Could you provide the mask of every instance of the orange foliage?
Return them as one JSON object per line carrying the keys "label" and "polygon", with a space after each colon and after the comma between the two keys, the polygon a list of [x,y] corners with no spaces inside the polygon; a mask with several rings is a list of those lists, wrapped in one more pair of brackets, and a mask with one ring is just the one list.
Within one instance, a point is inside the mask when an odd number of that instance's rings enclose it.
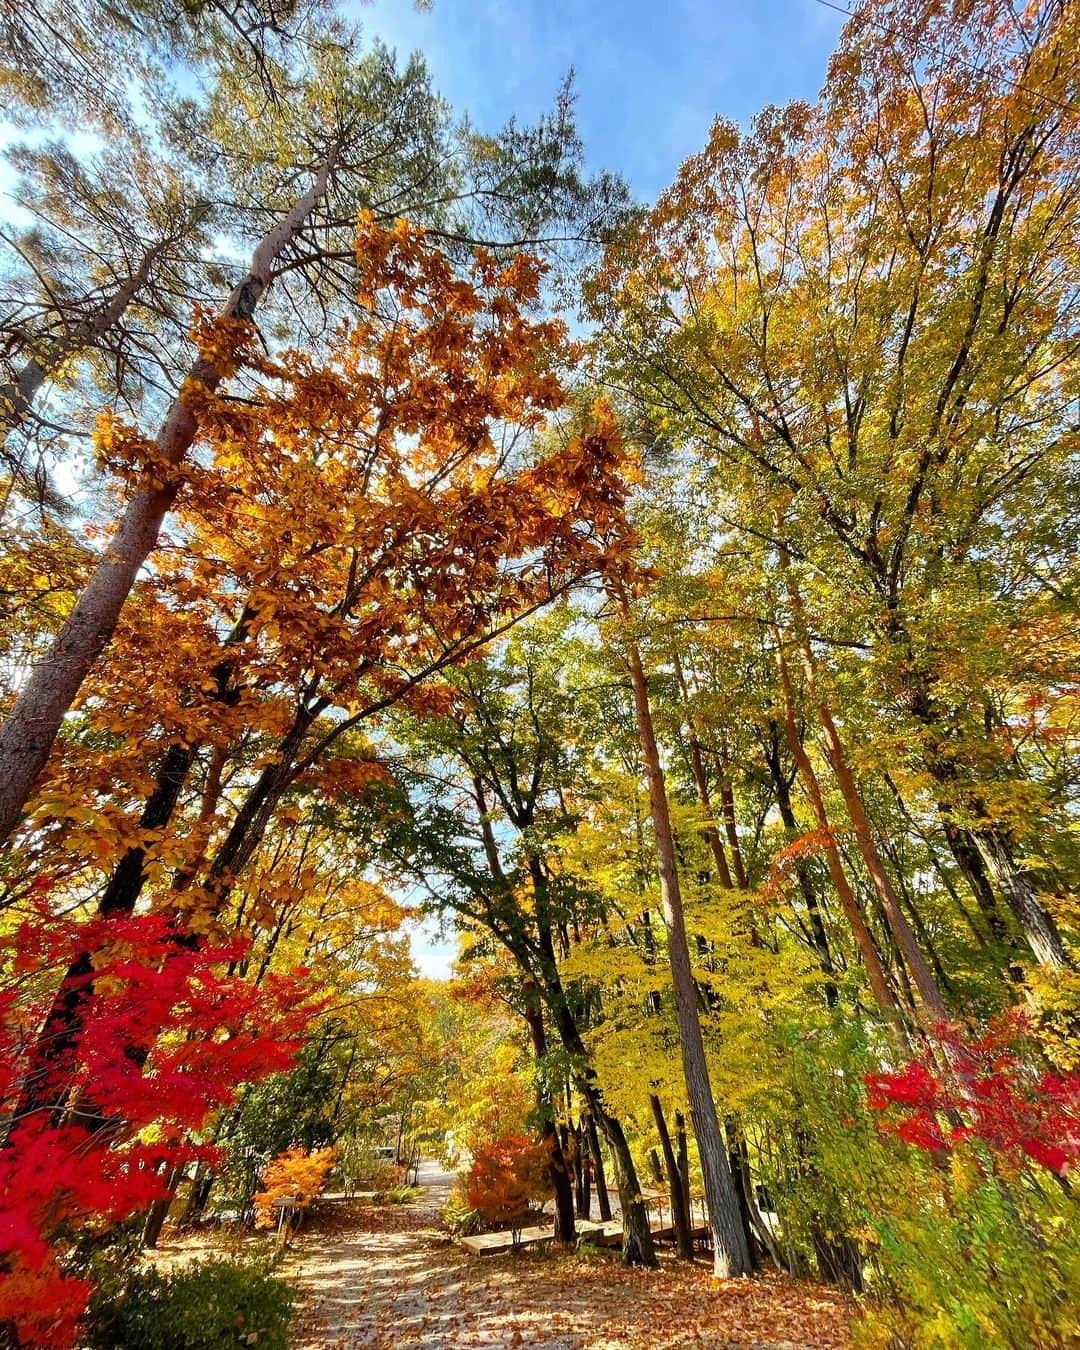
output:
{"label": "orange foliage", "polygon": [[334,1148],[330,1147],[308,1151],[298,1147],[287,1150],[269,1163],[262,1176],[263,1188],[255,1197],[255,1221],[257,1227],[271,1227],[275,1221],[275,1202],[285,1202],[299,1210],[307,1209],[324,1186],[334,1163]]}

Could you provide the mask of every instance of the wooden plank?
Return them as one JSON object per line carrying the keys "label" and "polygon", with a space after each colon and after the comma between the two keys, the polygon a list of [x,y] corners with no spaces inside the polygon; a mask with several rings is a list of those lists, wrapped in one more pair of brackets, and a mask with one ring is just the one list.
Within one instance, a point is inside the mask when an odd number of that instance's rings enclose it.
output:
{"label": "wooden plank", "polygon": [[[458,1238],[459,1245],[469,1253],[480,1257],[505,1254],[514,1250],[512,1233],[503,1231]],[[606,1247],[619,1247],[622,1242],[622,1225],[620,1220],[614,1219],[603,1223],[578,1219],[576,1227],[579,1240]],[[517,1245],[522,1248],[540,1245],[554,1240],[553,1227],[537,1226],[523,1229]],[[674,1240],[674,1229],[670,1221],[652,1218],[650,1227],[654,1237],[661,1241]],[[696,1224],[692,1228],[692,1239],[699,1241],[710,1237],[707,1225]]]}
{"label": "wooden plank", "polygon": [[[514,1250],[515,1246],[512,1233],[504,1231],[493,1233],[481,1234],[463,1237],[458,1240],[463,1249],[474,1255],[485,1256],[500,1254]],[[522,1229],[517,1247],[525,1247],[553,1241],[554,1237],[553,1227],[530,1227]]]}

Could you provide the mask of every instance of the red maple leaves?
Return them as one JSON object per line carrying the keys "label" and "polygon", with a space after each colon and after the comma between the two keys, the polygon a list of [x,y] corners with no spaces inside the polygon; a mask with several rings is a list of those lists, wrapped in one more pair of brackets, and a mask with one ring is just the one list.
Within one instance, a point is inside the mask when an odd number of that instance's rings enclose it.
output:
{"label": "red maple leaves", "polygon": [[1013,1013],[995,1020],[981,1036],[966,1039],[955,1026],[938,1027],[936,1055],[909,1063],[901,1072],[866,1075],[869,1107],[881,1113],[900,1106],[904,1113],[889,1120],[885,1128],[912,1145],[943,1156],[969,1139],[1014,1162],[1030,1160],[1062,1177],[1080,1158],[1080,1075],[1039,1071],[1021,1047],[1026,1024],[1022,1014]]}
{"label": "red maple leaves", "polygon": [[[160,915],[96,919],[82,925],[47,914],[44,901],[14,936],[16,976],[0,1003],[0,1103],[11,1124],[0,1154],[0,1323],[11,1327],[21,1342],[63,1348],[73,1341],[90,1289],[71,1261],[80,1239],[135,1215],[168,1193],[169,1176],[181,1165],[213,1151],[188,1139],[214,1109],[231,1101],[239,1084],[288,1066],[314,1008],[301,973],[257,986],[221,972],[242,954],[237,944],[212,946],[184,941],[171,921]],[[37,1036],[54,991],[47,972],[71,968],[87,952],[95,953],[89,973],[68,982],[85,998],[74,1034],[57,1035],[51,1048]],[[33,1099],[49,1103],[22,1111],[29,1064],[48,1081]]]}

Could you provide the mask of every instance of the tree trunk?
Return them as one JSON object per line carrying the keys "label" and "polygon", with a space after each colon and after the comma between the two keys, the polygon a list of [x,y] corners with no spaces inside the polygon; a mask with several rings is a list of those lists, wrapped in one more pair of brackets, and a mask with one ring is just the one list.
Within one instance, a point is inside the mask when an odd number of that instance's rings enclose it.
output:
{"label": "tree trunk", "polygon": [[[623,1232],[623,1261],[629,1265],[655,1266],[657,1262],[648,1214],[642,1198],[635,1165],[620,1122],[607,1112],[575,1020],[567,1005],[561,984],[554,979],[541,985],[542,993],[550,1009],[563,1046],[574,1062],[573,1072],[576,1086],[587,1106],[591,1119],[603,1134],[610,1150],[619,1195]],[[601,1185],[601,1217],[606,1207],[606,1191]],[[607,1218],[612,1217],[608,1207]]]}
{"label": "tree trunk", "polygon": [[790,682],[780,637],[777,633],[776,654],[779,680],[784,706],[785,731],[790,749],[800,773],[822,841],[830,876],[865,967],[872,992],[880,1010],[895,1034],[901,1047],[907,1047],[907,1034],[902,1013],[890,987],[875,945],[847,877],[832,828],[828,819],[819,783],[798,731]]}
{"label": "tree trunk", "polygon": [[[164,520],[179,490],[180,477],[166,471],[181,465],[199,429],[198,416],[185,399],[185,390],[196,386],[208,394],[216,390],[225,374],[220,358],[200,355],[193,365],[156,438],[154,476],[134,492],[110,542],[48,652],[39,661],[22,688],[0,732],[0,843],[9,837],[48,758],[57,733],[94,662],[110,640],[122,608],[140,570],[156,544]],[[333,156],[323,164],[309,191],[296,202],[288,215],[263,237],[255,251],[248,274],[233,291],[221,312],[222,319],[249,323],[272,277],[273,265],[285,246],[293,239],[326,191]]]}
{"label": "tree trunk", "polygon": [[576,1174],[576,1213],[578,1218],[588,1220],[591,1214],[592,1165],[588,1141],[582,1124],[580,1122],[575,1131],[577,1167]]}
{"label": "tree trunk", "polygon": [[[795,867],[800,889],[810,922],[810,937],[825,979],[824,989],[827,1007],[835,1008],[839,1000],[839,991],[835,981],[836,971],[814,883],[805,859],[798,859]],[[783,771],[779,753],[779,729],[774,721],[770,721],[770,736],[765,747],[765,755],[781,820],[789,839],[794,840],[799,833],[787,779]]]}
{"label": "tree trunk", "polygon": [[875,843],[858,786],[848,763],[846,752],[827,701],[819,693],[816,666],[808,635],[804,608],[786,550],[780,548],[779,558],[793,614],[796,640],[803,667],[808,695],[817,707],[818,719],[823,732],[827,757],[841,791],[859,851],[879,897],[886,921],[895,938],[925,1009],[934,1021],[947,1022],[949,1014],[936,980],[909,924],[902,911],[891,880]]}
{"label": "tree trunk", "polygon": [[168,1194],[153,1203],[147,1212],[143,1233],[143,1246],[151,1249],[156,1248],[162,1229],[165,1223],[175,1196],[176,1189],[182,1179],[184,1168],[181,1166],[172,1170],[167,1185]]}
{"label": "tree trunk", "polygon": [[595,1118],[590,1109],[586,1114],[586,1128],[588,1137],[589,1149],[594,1171],[599,1214],[602,1222],[609,1222],[613,1216],[608,1192],[604,1165]]}
{"label": "tree trunk", "polygon": [[[666,790],[652,720],[644,672],[636,645],[630,639],[627,650],[639,737],[646,771],[658,856],[661,902],[666,927],[684,1075],[702,1165],[713,1240],[715,1274],[721,1277],[751,1273],[752,1266],[738,1211],[738,1203],[721,1136],[712,1093],[697,1006],[696,992],[690,961]],[[624,622],[629,618],[625,603],[621,605]]]}
{"label": "tree trunk", "polygon": [[[955,762],[942,743],[939,714],[930,690],[928,677],[911,658],[904,664],[903,706],[929,731],[931,743],[923,747],[921,758],[926,769],[944,791],[937,805],[949,845],[983,912],[992,912],[986,877],[988,872],[1015,918],[1037,962],[1052,970],[1072,969],[1074,965],[1053,921],[1029,876],[1017,865],[1007,833],[989,820],[986,805],[978,792],[958,786]],[[910,640],[902,617],[895,610],[890,612],[888,630],[891,639],[904,644],[910,658]],[[956,802],[969,819],[987,823],[964,827],[954,819],[952,802]]]}
{"label": "tree trunk", "polygon": [[147,282],[154,263],[164,247],[164,242],[160,242],[145,251],[136,270],[119,286],[111,298],[95,316],[73,325],[63,337],[47,343],[39,355],[27,358],[14,380],[0,386],[0,437],[5,436],[20,425],[29,415],[32,405],[43,384],[72,356],[94,345],[115,326]]}
{"label": "tree trunk", "polygon": [[677,1253],[680,1259],[692,1260],[694,1256],[692,1227],[678,1162],[658,1096],[650,1092],[649,1100],[659,1136],[666,1170],[670,1194]]}
{"label": "tree trunk", "polygon": [[736,882],[739,889],[747,890],[747,880],[737,831],[733,792],[730,779],[730,767],[725,750],[719,756],[722,773],[720,786],[722,813],[732,859]]}
{"label": "tree trunk", "polygon": [[1029,877],[1016,863],[1010,843],[1002,831],[991,823],[972,830],[979,853],[998,888],[1013,912],[1036,960],[1048,969],[1061,971],[1072,968],[1072,964],[1053,919],[1044,906]]}
{"label": "tree trunk", "polygon": [[535,981],[525,986],[525,1016],[529,1029],[537,1066],[537,1089],[538,1105],[543,1117],[543,1140],[549,1159],[548,1169],[555,1200],[554,1238],[556,1242],[569,1244],[576,1243],[576,1235],[573,1192],[564,1149],[555,1120],[551,1098],[543,1078],[543,1061],[547,1051],[543,1018]]}
{"label": "tree trunk", "polygon": [[712,808],[700,745],[690,706],[689,691],[677,650],[673,648],[673,663],[680,691],[686,728],[691,769],[699,802],[702,808],[705,824],[703,833],[713,857],[720,883],[726,889],[733,889],[732,878],[724,848],[720,838]]}
{"label": "tree trunk", "polygon": [[677,1163],[684,1200],[688,1214],[691,1214],[690,1203],[690,1180],[688,1146],[685,1118],[679,1110],[675,1114]]}
{"label": "tree trunk", "polygon": [[729,1155],[729,1166],[735,1179],[740,1211],[749,1250],[756,1270],[760,1265],[760,1256],[753,1223],[754,1206],[750,1192],[750,1178],[745,1156],[745,1144],[734,1117],[727,1116],[724,1123]]}
{"label": "tree trunk", "polygon": [[948,1021],[948,1011],[933,974],[906,918],[903,914],[896,894],[874,841],[858,787],[850,770],[838,732],[827,705],[822,702],[819,706],[819,718],[824,732],[828,757],[842,794],[854,831],[857,845],[878,893],[888,925],[895,937],[924,1007],[938,1021]]}

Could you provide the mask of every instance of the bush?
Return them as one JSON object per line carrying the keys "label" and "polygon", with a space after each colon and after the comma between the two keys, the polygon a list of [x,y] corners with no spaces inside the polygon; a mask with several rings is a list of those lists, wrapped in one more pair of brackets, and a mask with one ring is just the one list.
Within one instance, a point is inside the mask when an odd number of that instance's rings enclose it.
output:
{"label": "bush", "polygon": [[466,1194],[469,1205],[480,1214],[484,1223],[492,1227],[507,1226],[516,1234],[534,1209],[534,1203],[550,1194],[549,1159],[545,1145],[517,1135],[507,1135],[475,1151],[466,1184]]}
{"label": "bush", "polygon": [[420,1194],[419,1188],[403,1185],[394,1188],[386,1192],[379,1197],[382,1203],[394,1205],[404,1205],[413,1203]]}
{"label": "bush", "polygon": [[382,1195],[405,1186],[407,1179],[407,1173],[405,1168],[395,1163],[387,1163],[378,1167],[371,1177],[371,1189],[378,1194]]}
{"label": "bush", "polygon": [[381,1165],[376,1144],[370,1137],[357,1133],[349,1133],[338,1138],[335,1142],[335,1171],[346,1194],[353,1194],[358,1190],[370,1189],[370,1181]]}
{"label": "bush", "polygon": [[441,1221],[449,1233],[456,1237],[468,1236],[479,1232],[481,1225],[481,1215],[469,1205],[463,1182],[459,1179],[452,1188],[440,1211]]}
{"label": "bush", "polygon": [[287,1350],[294,1295],[290,1287],[273,1276],[265,1263],[209,1261],[166,1273],[151,1269],[132,1276],[118,1300],[96,1301],[91,1305],[88,1344],[94,1350],[225,1350],[240,1346],[257,1346],[261,1350]]}

